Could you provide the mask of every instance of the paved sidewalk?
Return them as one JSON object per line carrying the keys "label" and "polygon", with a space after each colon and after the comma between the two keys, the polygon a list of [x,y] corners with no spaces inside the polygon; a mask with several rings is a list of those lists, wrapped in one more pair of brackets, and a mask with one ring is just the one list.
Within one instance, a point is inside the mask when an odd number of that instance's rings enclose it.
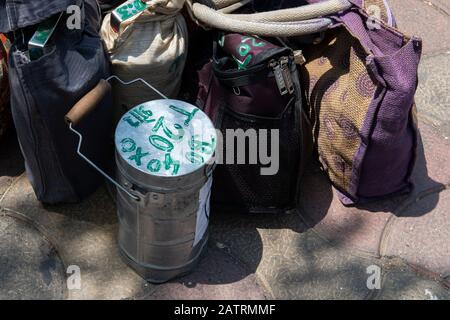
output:
{"label": "paved sidewalk", "polygon": [[[407,33],[421,36],[424,41],[424,54],[421,61],[416,99],[419,115],[420,138],[419,158],[414,171],[416,187],[412,194],[373,203],[363,208],[345,208],[339,202],[335,192],[316,164],[312,163],[304,179],[300,213],[277,216],[258,215],[238,216],[223,212],[212,213],[211,238],[207,253],[196,270],[186,277],[161,285],[147,284],[121,261],[116,244],[117,224],[114,201],[105,185],[80,205],[44,206],[37,201],[25,174],[19,149],[13,132],[1,142],[0,164],[0,299],[32,298],[77,299],[292,299],[450,299],[450,137],[450,6],[448,0],[390,0],[399,25]],[[67,268],[71,265],[80,266],[82,276],[82,290],[67,290]],[[369,271],[381,270],[381,289],[370,289],[367,285]]]}

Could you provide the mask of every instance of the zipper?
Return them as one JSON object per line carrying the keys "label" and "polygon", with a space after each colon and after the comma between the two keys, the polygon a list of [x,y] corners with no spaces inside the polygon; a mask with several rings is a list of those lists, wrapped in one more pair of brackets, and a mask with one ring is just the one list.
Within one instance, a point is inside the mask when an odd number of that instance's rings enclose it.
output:
{"label": "zipper", "polygon": [[290,69],[289,62],[289,57],[285,56],[280,58],[280,64],[286,86],[289,93],[290,94],[294,93],[294,86]]}
{"label": "zipper", "polygon": [[277,60],[275,59],[270,60],[269,67],[273,70],[275,78],[279,91],[282,96],[288,94],[292,94],[294,91],[294,86],[290,70],[289,63],[289,56],[283,56]]}
{"label": "zipper", "polygon": [[280,64],[280,60],[271,59],[269,63],[269,67],[272,68],[279,91],[282,96],[288,93],[288,90],[286,84]]}

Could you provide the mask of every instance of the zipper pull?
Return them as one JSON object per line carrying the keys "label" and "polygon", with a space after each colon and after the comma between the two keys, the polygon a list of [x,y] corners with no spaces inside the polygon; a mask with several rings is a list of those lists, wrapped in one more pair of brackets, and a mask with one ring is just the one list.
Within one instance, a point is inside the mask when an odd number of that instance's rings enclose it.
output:
{"label": "zipper pull", "polygon": [[287,94],[288,92],[284,78],[279,62],[274,59],[272,59],[269,63],[269,67],[273,69],[274,74],[275,78],[280,94],[283,95]]}
{"label": "zipper pull", "polygon": [[294,92],[294,86],[291,73],[289,66],[289,58],[287,57],[283,57],[280,59],[280,63],[283,76],[285,84],[286,84],[287,91],[291,94]]}

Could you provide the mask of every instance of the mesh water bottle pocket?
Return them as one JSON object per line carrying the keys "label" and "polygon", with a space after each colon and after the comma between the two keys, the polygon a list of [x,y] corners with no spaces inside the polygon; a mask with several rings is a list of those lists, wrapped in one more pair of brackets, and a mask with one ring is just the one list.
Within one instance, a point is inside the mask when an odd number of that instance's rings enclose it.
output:
{"label": "mesh water bottle pocket", "polygon": [[225,106],[221,108],[222,119],[220,128],[223,136],[223,164],[218,165],[215,172],[212,200],[218,207],[248,212],[278,212],[293,208],[295,204],[297,177],[293,172],[297,172],[300,161],[300,134],[297,129],[295,99],[291,99],[281,116],[277,118],[259,117],[247,114],[237,113]]}

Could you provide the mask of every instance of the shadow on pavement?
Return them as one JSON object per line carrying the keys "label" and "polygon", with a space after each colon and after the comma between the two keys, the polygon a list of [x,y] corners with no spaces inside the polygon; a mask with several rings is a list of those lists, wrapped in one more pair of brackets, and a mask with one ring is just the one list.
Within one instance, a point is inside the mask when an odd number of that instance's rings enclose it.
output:
{"label": "shadow on pavement", "polygon": [[21,153],[16,134],[14,128],[10,128],[4,136],[0,138],[0,142],[1,146],[0,151],[0,177],[6,176],[13,177],[17,176],[24,172],[24,162],[23,157]]}

